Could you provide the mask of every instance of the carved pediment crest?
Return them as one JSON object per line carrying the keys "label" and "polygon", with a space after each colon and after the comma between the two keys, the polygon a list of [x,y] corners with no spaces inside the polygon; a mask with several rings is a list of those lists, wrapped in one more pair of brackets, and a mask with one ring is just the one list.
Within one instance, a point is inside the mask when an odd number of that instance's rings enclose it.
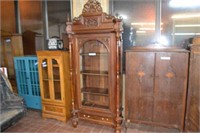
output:
{"label": "carved pediment crest", "polygon": [[101,13],[102,12],[102,8],[100,3],[96,0],[88,0],[88,1],[84,6],[83,10],[82,11],[83,15],[85,13],[99,13],[100,12]]}

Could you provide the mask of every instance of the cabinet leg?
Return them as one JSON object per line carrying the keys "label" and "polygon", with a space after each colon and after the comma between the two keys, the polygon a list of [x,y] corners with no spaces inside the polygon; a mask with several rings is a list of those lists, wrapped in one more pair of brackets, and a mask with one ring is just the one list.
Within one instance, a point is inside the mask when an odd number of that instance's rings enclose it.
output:
{"label": "cabinet leg", "polygon": [[72,114],[73,114],[72,119],[72,125],[75,129],[77,127],[78,123],[78,117],[77,110],[74,110]]}
{"label": "cabinet leg", "polygon": [[117,133],[121,133],[121,129],[122,119],[121,117],[117,118],[116,117],[116,121],[115,132]]}
{"label": "cabinet leg", "polygon": [[121,133],[121,127],[115,127],[115,133]]}
{"label": "cabinet leg", "polygon": [[75,119],[72,118],[72,125],[75,129],[77,127],[78,123],[78,119],[77,118]]}

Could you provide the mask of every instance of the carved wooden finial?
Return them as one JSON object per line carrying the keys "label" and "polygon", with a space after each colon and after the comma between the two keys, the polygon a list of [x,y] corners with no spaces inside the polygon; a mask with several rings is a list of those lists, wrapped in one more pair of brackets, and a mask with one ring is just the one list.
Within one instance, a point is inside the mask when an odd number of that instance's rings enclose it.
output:
{"label": "carved wooden finial", "polygon": [[102,12],[102,8],[100,3],[96,0],[88,0],[88,1],[84,6],[83,10],[82,11],[83,15],[85,13],[101,13]]}

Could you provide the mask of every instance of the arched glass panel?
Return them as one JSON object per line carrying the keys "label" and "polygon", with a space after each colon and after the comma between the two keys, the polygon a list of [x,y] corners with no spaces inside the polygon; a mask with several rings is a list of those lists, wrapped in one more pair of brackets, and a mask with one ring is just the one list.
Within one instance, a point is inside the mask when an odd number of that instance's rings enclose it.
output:
{"label": "arched glass panel", "polygon": [[95,40],[91,40],[86,42],[85,42],[81,48],[80,49],[80,75],[81,101],[82,105],[84,106],[96,108],[107,109],[109,108],[109,97],[108,99],[109,91],[109,87],[108,82],[109,84],[108,77],[109,73],[108,72],[109,56],[108,51],[106,47],[102,42]]}
{"label": "arched glass panel", "polygon": [[43,84],[43,90],[44,98],[50,98],[49,82],[48,71],[48,66],[49,68],[47,61],[47,59],[44,59],[42,62],[41,66],[42,70],[42,74]]}
{"label": "arched glass panel", "polygon": [[53,82],[54,86],[53,89],[54,87],[54,92],[55,100],[61,100],[61,91],[60,76],[60,69],[58,63],[55,59],[52,59],[52,66],[53,72],[52,70],[53,74]]}

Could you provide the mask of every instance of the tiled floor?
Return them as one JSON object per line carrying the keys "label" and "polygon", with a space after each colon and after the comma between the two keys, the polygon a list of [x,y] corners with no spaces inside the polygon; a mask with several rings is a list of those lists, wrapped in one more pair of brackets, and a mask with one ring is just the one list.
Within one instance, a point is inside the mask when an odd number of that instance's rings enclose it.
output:
{"label": "tiled floor", "polygon": [[[41,116],[41,112],[39,111],[31,110],[27,110],[26,115],[21,119],[6,130],[4,131],[7,132],[52,132],[60,132],[71,133],[75,132],[94,133],[112,133],[114,132],[113,128],[106,126],[96,124],[88,122],[83,121],[79,121],[79,124],[76,129],[75,127],[74,129],[71,125],[70,119],[67,123],[58,121],[53,119],[42,119]],[[155,127],[143,125],[131,125],[127,130],[128,133],[136,133],[155,132],[176,132],[178,131],[174,129],[170,129],[159,127]],[[124,132],[124,130],[121,131]]]}

